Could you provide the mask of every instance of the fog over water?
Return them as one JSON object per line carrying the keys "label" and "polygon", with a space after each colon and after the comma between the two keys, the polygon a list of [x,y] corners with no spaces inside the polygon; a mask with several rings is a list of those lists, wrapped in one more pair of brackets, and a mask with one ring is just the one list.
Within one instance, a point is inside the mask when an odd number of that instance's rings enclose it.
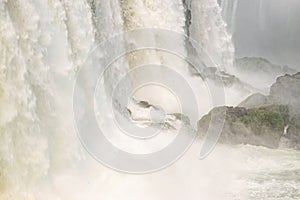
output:
{"label": "fog over water", "polygon": [[236,13],[235,31],[233,36],[236,52],[236,56],[240,57],[249,56],[255,56],[264,57],[275,63],[282,64],[287,64],[293,68],[300,69],[300,40],[299,36],[300,30],[300,0],[239,0]]}

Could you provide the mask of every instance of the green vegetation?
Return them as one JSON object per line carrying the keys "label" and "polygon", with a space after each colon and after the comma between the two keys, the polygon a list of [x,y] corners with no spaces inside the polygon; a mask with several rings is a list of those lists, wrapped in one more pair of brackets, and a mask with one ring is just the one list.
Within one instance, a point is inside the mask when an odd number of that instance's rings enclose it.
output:
{"label": "green vegetation", "polygon": [[273,106],[265,107],[257,109],[248,109],[246,113],[240,117],[240,121],[244,123],[245,125],[254,129],[259,129],[263,126],[271,127],[277,130],[283,130],[285,125],[289,122],[289,117],[288,106],[284,105],[275,105]]}
{"label": "green vegetation", "polygon": [[290,124],[293,126],[294,126],[298,129],[300,129],[300,115],[296,115],[298,116],[293,117],[291,120]]}
{"label": "green vegetation", "polygon": [[202,124],[209,122],[207,123],[209,123],[211,119],[211,112],[209,112],[209,113],[205,115],[200,119],[199,123]]}
{"label": "green vegetation", "polygon": [[[249,109],[242,107],[227,107],[226,116],[226,123],[242,123],[247,127],[253,130],[254,133],[259,134],[264,132],[263,130],[267,127],[277,131],[283,131],[285,126],[289,123],[289,110],[287,105],[268,105],[268,106],[257,108],[253,108]],[[199,122],[199,125],[202,126],[209,123],[211,119],[211,112],[204,116],[203,116]],[[219,108],[214,108],[217,109]]]}

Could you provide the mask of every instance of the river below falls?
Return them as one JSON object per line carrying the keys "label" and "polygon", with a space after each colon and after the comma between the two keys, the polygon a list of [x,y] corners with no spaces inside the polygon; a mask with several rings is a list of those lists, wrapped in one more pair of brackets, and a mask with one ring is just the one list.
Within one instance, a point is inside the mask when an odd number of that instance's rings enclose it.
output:
{"label": "river below falls", "polygon": [[79,200],[83,199],[92,200],[128,200],[142,199],[149,200],[166,200],[170,199],[175,200],[190,199],[219,200],[223,199],[230,200],[296,200],[300,199],[300,151],[279,149],[275,150],[247,145],[230,146],[224,145],[218,145],[212,154],[202,161],[198,159],[200,147],[198,140],[180,160],[170,167],[161,171],[155,173],[142,175],[132,175],[116,172],[103,166],[95,161],[87,155],[85,159],[77,163],[77,165],[63,171],[59,172],[52,176],[32,192],[33,196],[37,199],[46,200],[58,199],[65,200]]}

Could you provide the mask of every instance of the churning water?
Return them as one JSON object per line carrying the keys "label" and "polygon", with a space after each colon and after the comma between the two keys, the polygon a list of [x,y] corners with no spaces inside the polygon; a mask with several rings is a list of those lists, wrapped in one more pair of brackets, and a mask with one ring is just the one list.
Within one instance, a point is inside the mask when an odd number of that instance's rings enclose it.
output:
{"label": "churning water", "polygon": [[[232,147],[219,145],[211,155],[204,160],[199,160],[200,142],[196,141],[186,155],[170,167],[154,174],[138,175],[123,174],[102,166],[87,153],[80,143],[74,127],[72,97],[74,84],[78,71],[85,62],[92,48],[111,37],[126,31],[144,28],[156,28],[169,30],[190,36],[206,50],[217,67],[228,72],[232,71],[233,49],[230,36],[227,32],[217,0],[119,0],[0,0],[0,174],[0,200],[7,200],[116,200],[153,199],[160,200],[205,199],[209,200],[226,199],[235,199],[248,200],[252,199],[283,200],[300,199],[300,153],[292,150],[272,150],[259,147],[245,146]],[[116,64],[115,69],[105,77],[106,89],[115,84],[116,80],[130,68],[150,62],[154,63],[184,66],[182,63],[157,51],[153,52],[144,51],[127,55]],[[192,50],[186,48],[185,40],[175,42],[175,48],[188,55]],[[232,91],[232,96],[226,98],[229,104],[234,104],[243,98]],[[228,11],[235,6],[227,2],[222,4],[227,10],[222,13],[232,20]],[[205,99],[203,114],[209,111],[212,106]],[[157,101],[157,92],[154,87],[153,95],[149,97],[149,101]],[[126,48],[121,42],[117,48]],[[147,39],[156,41],[155,37]],[[135,84],[134,76],[131,83]],[[105,55],[105,49],[101,52]]]}

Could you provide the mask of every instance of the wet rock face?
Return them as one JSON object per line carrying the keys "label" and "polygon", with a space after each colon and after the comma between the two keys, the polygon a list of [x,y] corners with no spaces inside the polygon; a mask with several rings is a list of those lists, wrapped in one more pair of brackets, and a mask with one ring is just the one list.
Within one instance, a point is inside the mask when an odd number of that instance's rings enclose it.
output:
{"label": "wet rock face", "polygon": [[287,148],[291,148],[300,150],[300,115],[298,115],[293,117],[292,117],[289,122],[288,126],[286,128],[286,132],[283,136],[282,139],[282,143],[285,143],[281,146]]}
{"label": "wet rock face", "polygon": [[292,116],[295,116],[300,114],[300,72],[297,73],[293,75],[287,75],[277,78],[276,83],[275,83],[271,86],[270,93],[269,97],[271,102],[272,101],[278,103],[283,103],[288,105]]}
{"label": "wet rock face", "polygon": [[182,0],[183,2],[184,9],[185,21],[185,32],[187,36],[190,36],[190,32],[191,18],[191,0]]}
{"label": "wet rock face", "polygon": [[240,107],[251,108],[259,107],[265,105],[267,105],[271,103],[269,97],[259,93],[256,93],[247,98],[242,102],[239,105]]}
{"label": "wet rock face", "polygon": [[[286,75],[279,77],[270,89],[270,94],[267,96],[257,93],[252,95],[239,104],[239,107],[228,107],[225,125],[220,140],[220,142],[231,144],[248,144],[264,146],[272,148],[276,148],[284,142],[284,147],[291,148],[300,149],[300,72],[293,75]],[[199,124],[201,132],[205,131],[208,126],[210,119],[210,114],[209,114],[200,120]]]}
{"label": "wet rock face", "polygon": [[255,57],[245,57],[243,58],[237,58],[234,63],[236,71],[236,76],[247,83],[261,90],[264,94],[268,94],[269,92],[269,87],[273,84],[277,77],[282,76],[286,74],[295,74],[297,71],[287,66],[282,66],[274,64],[267,60],[263,58]]}
{"label": "wet rock face", "polygon": [[295,115],[300,114],[300,72],[297,73],[293,75],[288,75],[288,74],[277,78],[276,82],[272,85],[270,89],[270,93],[268,96],[257,93],[250,96],[238,105],[240,106],[248,108],[258,107],[270,104],[284,104],[288,105],[290,112],[291,116]]}
{"label": "wet rock face", "polygon": [[[289,118],[288,108],[284,105],[273,105],[268,107],[255,108],[249,109],[241,107],[227,107],[226,118],[223,130],[219,140],[219,142],[229,144],[248,144],[268,147],[269,148],[279,148],[280,139],[283,133],[284,128],[288,122]],[[199,122],[199,131],[201,136],[204,136],[208,128],[210,121],[210,113],[203,117]]]}

